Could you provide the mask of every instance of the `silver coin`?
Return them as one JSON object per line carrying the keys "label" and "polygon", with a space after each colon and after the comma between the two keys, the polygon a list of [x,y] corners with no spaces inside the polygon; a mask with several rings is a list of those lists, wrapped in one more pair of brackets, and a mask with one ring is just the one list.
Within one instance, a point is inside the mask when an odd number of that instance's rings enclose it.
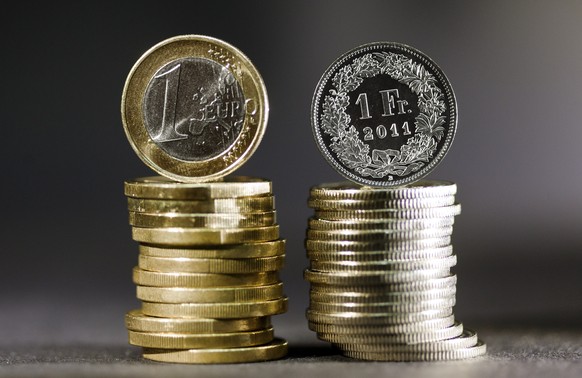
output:
{"label": "silver coin", "polygon": [[349,241],[398,241],[430,239],[452,236],[453,227],[442,227],[442,228],[415,230],[396,231],[390,230],[342,230],[335,231],[307,230],[307,238],[311,240]]}
{"label": "silver coin", "polygon": [[425,208],[441,207],[453,205],[455,202],[455,196],[443,196],[443,197],[411,199],[379,200],[337,200],[315,199],[311,198],[307,201],[310,208],[322,210],[351,210],[396,209]]}
{"label": "silver coin", "polygon": [[342,55],[325,72],[317,85],[312,103],[311,118],[312,128],[317,145],[325,158],[338,172],[351,181],[375,187],[389,187],[405,185],[421,179],[434,169],[447,153],[455,135],[457,124],[457,110],[455,97],[451,85],[442,71],[428,56],[409,46],[391,42],[378,42],[360,46]]}
{"label": "silver coin", "polygon": [[455,216],[461,214],[461,208],[460,204],[456,204],[450,206],[430,208],[410,209],[394,209],[372,210],[315,210],[315,217],[322,219],[330,220],[334,221],[339,220],[365,220],[388,219],[414,219],[437,218]]}
{"label": "silver coin", "polygon": [[450,268],[456,265],[457,260],[455,255],[441,259],[402,261],[395,261],[389,260],[378,262],[370,262],[336,261],[332,262],[312,260],[310,266],[312,270],[327,272],[349,272],[386,271],[411,271],[427,269],[437,269]]}
{"label": "silver coin", "polygon": [[443,308],[445,309],[431,310],[412,313],[360,313],[352,311],[348,312],[329,312],[329,313],[308,309],[306,313],[307,319],[312,322],[319,323],[342,325],[395,325],[408,324],[433,320],[444,318],[452,315],[452,308]]}
{"label": "silver coin", "polygon": [[344,351],[365,352],[379,353],[386,352],[429,352],[448,351],[473,347],[478,344],[478,338],[476,333],[470,330],[464,329],[462,334],[459,336],[443,340],[409,344],[359,344],[355,343],[345,344],[336,344],[335,346]]}
{"label": "silver coin", "polygon": [[336,261],[351,262],[369,262],[392,261],[397,261],[402,262],[429,259],[441,259],[452,255],[453,251],[452,245],[439,248],[392,252],[388,251],[368,251],[358,252],[344,251],[330,252],[308,251],[307,256],[312,260],[332,262]]}
{"label": "silver coin", "polygon": [[385,351],[377,353],[373,352],[356,352],[345,350],[341,351],[345,356],[358,359],[374,361],[446,361],[473,358],[484,355],[486,352],[486,344],[479,339],[476,345],[468,348],[463,348],[451,350],[435,351],[414,351],[410,352],[406,351],[400,352],[395,352]]}
{"label": "silver coin", "polygon": [[455,297],[451,298],[414,302],[385,302],[377,303],[369,302],[365,303],[343,302],[337,303],[319,302],[311,298],[309,307],[311,310],[328,313],[339,312],[347,312],[352,311],[360,313],[411,313],[418,312],[451,308],[455,306]]}
{"label": "silver coin", "polygon": [[441,329],[416,333],[385,334],[373,335],[352,335],[334,334],[318,333],[317,337],[322,340],[338,344],[341,350],[343,345],[347,345],[362,344],[366,345],[375,344],[413,344],[433,342],[454,338],[463,334],[463,327],[461,323],[456,323],[452,326]]}
{"label": "silver coin", "polygon": [[427,301],[441,299],[451,299],[455,298],[456,292],[456,286],[451,286],[446,288],[421,291],[393,292],[387,291],[383,292],[381,291],[375,292],[345,291],[340,288],[336,291],[320,291],[312,288],[310,292],[310,299],[316,301],[334,303],[357,303],[380,302],[415,303],[423,301]]}
{"label": "silver coin", "polygon": [[374,188],[366,186],[362,186],[353,182],[346,181],[342,182],[326,183],[315,186],[310,189],[310,198],[332,200],[373,200],[408,199],[431,198],[447,196],[454,196],[457,191],[457,187],[455,183],[447,181],[437,180],[421,180],[402,187],[386,188]]}
{"label": "silver coin", "polygon": [[450,269],[435,269],[427,270],[405,271],[372,272],[358,273],[319,272],[307,269],[304,272],[304,276],[307,281],[314,283],[319,283],[335,285],[370,285],[392,283],[407,283],[446,277],[450,275]]}
{"label": "silver coin", "polygon": [[412,293],[435,290],[448,289],[452,287],[456,287],[457,278],[456,275],[450,275],[445,277],[425,280],[402,283],[380,283],[376,285],[363,284],[363,283],[351,285],[342,285],[323,283],[311,283],[311,292],[334,293],[350,292],[367,293]]}
{"label": "silver coin", "polygon": [[425,331],[440,329],[452,326],[455,322],[454,315],[431,320],[415,322],[404,324],[379,324],[371,325],[363,324],[359,325],[347,324],[334,324],[320,323],[312,321],[308,322],[309,329],[315,332],[333,334],[357,334],[361,335],[374,334],[389,334],[412,333],[419,333]]}
{"label": "silver coin", "polygon": [[312,230],[330,231],[339,230],[384,230],[397,231],[418,230],[438,228],[453,226],[454,222],[454,217],[428,219],[402,220],[391,219],[385,220],[339,220],[333,221],[314,218],[313,217],[308,220],[308,227]]}
{"label": "silver coin", "polygon": [[446,247],[451,244],[451,236],[430,239],[410,240],[380,241],[361,242],[359,241],[335,241],[313,240],[307,239],[305,242],[306,249],[310,252],[314,251],[321,252],[339,252],[343,251],[354,252],[382,251],[387,252],[400,252],[417,251],[425,249],[432,249]]}

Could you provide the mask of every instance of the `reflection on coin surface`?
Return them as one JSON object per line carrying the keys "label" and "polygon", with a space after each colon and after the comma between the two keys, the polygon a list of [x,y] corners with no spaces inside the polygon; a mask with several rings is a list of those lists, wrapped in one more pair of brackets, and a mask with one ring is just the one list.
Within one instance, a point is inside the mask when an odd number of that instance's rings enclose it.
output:
{"label": "reflection on coin surface", "polygon": [[457,120],[456,101],[450,83],[438,66],[428,57],[416,49],[402,44],[389,42],[378,42],[360,46],[342,55],[328,68],[317,85],[312,104],[312,126],[316,143],[327,161],[343,176],[359,184],[377,187],[389,187],[409,184],[422,178],[435,168],[448,151],[455,135]]}
{"label": "reflection on coin surface", "polygon": [[128,76],[122,98],[122,119],[129,141],[140,158],[152,169],[163,176],[182,182],[200,182],[218,179],[233,171],[246,161],[257,147],[264,133],[268,115],[268,104],[265,86],[256,68],[239,50],[222,41],[205,36],[187,35],[168,39],[154,46],[139,59]]}

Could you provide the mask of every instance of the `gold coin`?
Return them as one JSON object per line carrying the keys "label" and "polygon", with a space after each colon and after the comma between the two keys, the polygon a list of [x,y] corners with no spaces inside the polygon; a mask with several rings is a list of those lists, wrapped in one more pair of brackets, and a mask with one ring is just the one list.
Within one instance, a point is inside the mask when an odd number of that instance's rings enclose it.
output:
{"label": "gold coin", "polygon": [[154,213],[172,213],[185,214],[208,213],[250,213],[272,211],[274,210],[274,196],[265,196],[261,197],[235,198],[223,198],[200,201],[191,200],[162,200],[152,199],[128,198],[128,210],[133,212]]}
{"label": "gold coin", "polygon": [[181,228],[132,228],[132,236],[134,240],[143,243],[159,245],[180,246],[202,246],[230,244],[270,241],[278,239],[279,235],[279,225],[265,227],[222,229],[203,229]]}
{"label": "gold coin", "polygon": [[211,348],[227,348],[253,346],[264,344],[272,341],[274,336],[273,327],[261,330],[242,332],[226,333],[204,334],[157,333],[147,333],[129,330],[129,343],[133,345],[152,348],[169,349]]}
{"label": "gold coin", "polygon": [[275,300],[256,302],[218,303],[191,303],[171,304],[161,303],[143,302],[142,307],[142,312],[147,315],[152,316],[174,318],[187,318],[191,317],[200,318],[228,319],[252,317],[270,316],[283,313],[287,311],[287,305],[288,301],[287,297],[283,297]]}
{"label": "gold coin", "polygon": [[279,282],[278,272],[268,272],[241,274],[224,274],[202,273],[172,273],[154,272],[148,271],[135,267],[133,271],[133,282],[138,285],[144,286],[165,287],[186,287],[195,288],[249,286],[253,286],[273,284]]}
{"label": "gold coin", "polygon": [[144,213],[129,211],[129,225],[139,227],[151,227],[155,228],[164,227],[205,228],[233,228],[256,227],[270,226],[276,224],[276,211],[271,211],[256,213],[211,213],[189,214],[167,213]]}
{"label": "gold coin", "polygon": [[137,286],[137,298],[143,301],[149,302],[166,303],[216,303],[239,302],[256,302],[272,300],[279,298],[283,296],[283,284],[281,282],[270,285],[246,287],[204,288],[173,288],[159,287]]}
{"label": "gold coin", "polygon": [[285,256],[279,256],[250,259],[209,259],[175,258],[155,257],[139,255],[139,267],[144,270],[161,272],[210,273],[229,273],[238,274],[274,271],[279,270],[284,266]]}
{"label": "gold coin", "polygon": [[331,231],[307,230],[307,238],[310,240],[337,241],[357,241],[361,242],[378,241],[403,241],[410,240],[417,241],[423,239],[432,239],[436,238],[447,237],[451,235],[453,231],[453,227],[441,227],[443,228],[415,230],[364,230],[338,230]]}
{"label": "gold coin", "polygon": [[280,256],[285,254],[285,241],[284,239],[265,242],[240,244],[233,245],[215,246],[197,249],[164,247],[160,246],[152,246],[139,244],[139,253],[145,256],[164,257],[187,258],[258,258],[266,257]]}
{"label": "gold coin", "polygon": [[454,315],[432,320],[415,322],[403,324],[384,324],[368,325],[364,324],[360,325],[342,324],[341,325],[335,324],[320,323],[309,321],[308,325],[310,330],[321,333],[351,335],[363,335],[374,334],[372,335],[387,334],[418,333],[423,331],[440,329],[452,326],[455,322]]}
{"label": "gold coin", "polygon": [[327,183],[315,186],[310,189],[310,194],[311,198],[331,200],[379,200],[402,199],[407,199],[430,198],[455,195],[457,191],[457,187],[455,183],[447,181],[435,180],[420,180],[402,187],[388,188],[374,188],[366,186],[362,186],[356,183],[347,181],[343,182]]}
{"label": "gold coin", "polygon": [[453,315],[452,308],[445,308],[443,309],[433,310],[411,313],[360,313],[352,311],[346,312],[328,313],[315,311],[308,309],[306,315],[308,320],[312,322],[319,323],[341,325],[397,325],[428,321],[447,317]]}
{"label": "gold coin", "polygon": [[145,164],[158,173],[174,180],[185,182],[199,182],[216,180],[232,172],[246,162],[259,145],[265,131],[268,115],[268,102],[265,86],[258,72],[246,56],[234,47],[220,40],[204,36],[186,35],[170,38],[152,47],[136,63],[129,74],[123,90],[121,112],[124,129],[132,147]]}
{"label": "gold coin", "polygon": [[141,310],[132,310],[126,314],[125,319],[126,329],[141,332],[166,333],[180,333],[203,334],[225,333],[251,331],[267,328],[271,326],[271,321],[270,317],[256,317],[241,319],[230,319],[226,320],[222,319],[184,318],[166,318],[152,317],[144,315]]}
{"label": "gold coin", "polygon": [[272,182],[261,178],[241,176],[230,176],[224,177],[220,182],[198,183],[179,183],[162,176],[153,176],[129,180],[124,183],[124,192],[127,197],[156,199],[177,200],[206,200],[218,198],[233,198],[263,196],[272,194]]}
{"label": "gold coin", "polygon": [[160,362],[202,364],[220,363],[218,364],[231,363],[244,363],[274,360],[282,358],[287,354],[288,348],[287,340],[275,338],[272,342],[264,345],[239,348],[213,349],[166,350],[156,349],[144,348],[143,353],[144,358]]}
{"label": "gold coin", "polygon": [[429,208],[449,206],[455,203],[455,196],[444,196],[442,197],[410,199],[398,199],[368,200],[324,199],[310,198],[308,201],[308,207],[321,210],[362,210],[385,209],[396,209]]}
{"label": "gold coin", "polygon": [[441,278],[422,280],[400,283],[395,283],[383,282],[375,285],[371,285],[364,283],[355,283],[351,285],[343,285],[320,283],[311,283],[311,292],[338,293],[348,292],[371,293],[384,293],[388,292],[399,293],[413,293],[421,291],[426,291],[455,288],[457,280],[456,275],[448,275]]}
{"label": "gold coin", "polygon": [[387,302],[410,303],[442,299],[454,299],[456,294],[456,285],[442,289],[438,289],[419,291],[393,292],[391,291],[377,291],[371,292],[350,290],[343,287],[337,287],[335,291],[322,291],[317,288],[310,290],[310,299],[318,302],[337,303],[352,303]]}

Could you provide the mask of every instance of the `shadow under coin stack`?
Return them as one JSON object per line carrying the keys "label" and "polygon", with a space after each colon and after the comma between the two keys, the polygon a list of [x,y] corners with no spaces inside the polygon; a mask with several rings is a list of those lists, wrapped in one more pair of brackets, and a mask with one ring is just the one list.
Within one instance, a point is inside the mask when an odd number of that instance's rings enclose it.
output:
{"label": "shadow under coin stack", "polygon": [[332,343],[346,356],[362,359],[384,361],[418,361],[460,359],[485,354],[485,344],[478,340],[475,332],[464,328],[453,316],[456,288],[456,276],[449,270],[457,263],[451,243],[454,219],[460,212],[460,205],[455,203],[456,184],[442,181],[420,181],[407,187],[374,189],[347,182],[321,185],[311,188],[309,206],[315,210],[315,216],[309,220],[306,243],[310,266],[304,277],[311,283],[310,304],[307,314],[310,329],[317,332],[318,338]]}
{"label": "shadow under coin stack", "polygon": [[284,264],[285,241],[279,238],[271,182],[247,177],[228,177],[222,182],[193,184],[177,183],[161,177],[152,177],[125,182],[125,188],[133,239],[140,243],[139,265],[134,269],[133,279],[137,287],[137,296],[142,302],[142,309],[128,312],[126,319],[130,343],[142,347],[144,358],[165,362],[216,363],[251,362],[281,358],[287,353],[287,341],[274,339],[270,316],[286,312],[287,302],[278,273]]}

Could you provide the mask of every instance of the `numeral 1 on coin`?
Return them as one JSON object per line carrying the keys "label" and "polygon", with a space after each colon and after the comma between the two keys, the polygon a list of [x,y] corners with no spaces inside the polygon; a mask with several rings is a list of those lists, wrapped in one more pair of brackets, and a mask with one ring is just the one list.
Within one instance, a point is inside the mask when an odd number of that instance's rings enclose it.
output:
{"label": "numeral 1 on coin", "polygon": [[177,64],[177,65],[165,72],[154,77],[154,79],[164,79],[165,88],[162,121],[159,133],[151,138],[156,142],[164,142],[187,139],[189,135],[180,133],[176,129],[175,118],[177,102],[178,102],[178,92],[181,64]]}

